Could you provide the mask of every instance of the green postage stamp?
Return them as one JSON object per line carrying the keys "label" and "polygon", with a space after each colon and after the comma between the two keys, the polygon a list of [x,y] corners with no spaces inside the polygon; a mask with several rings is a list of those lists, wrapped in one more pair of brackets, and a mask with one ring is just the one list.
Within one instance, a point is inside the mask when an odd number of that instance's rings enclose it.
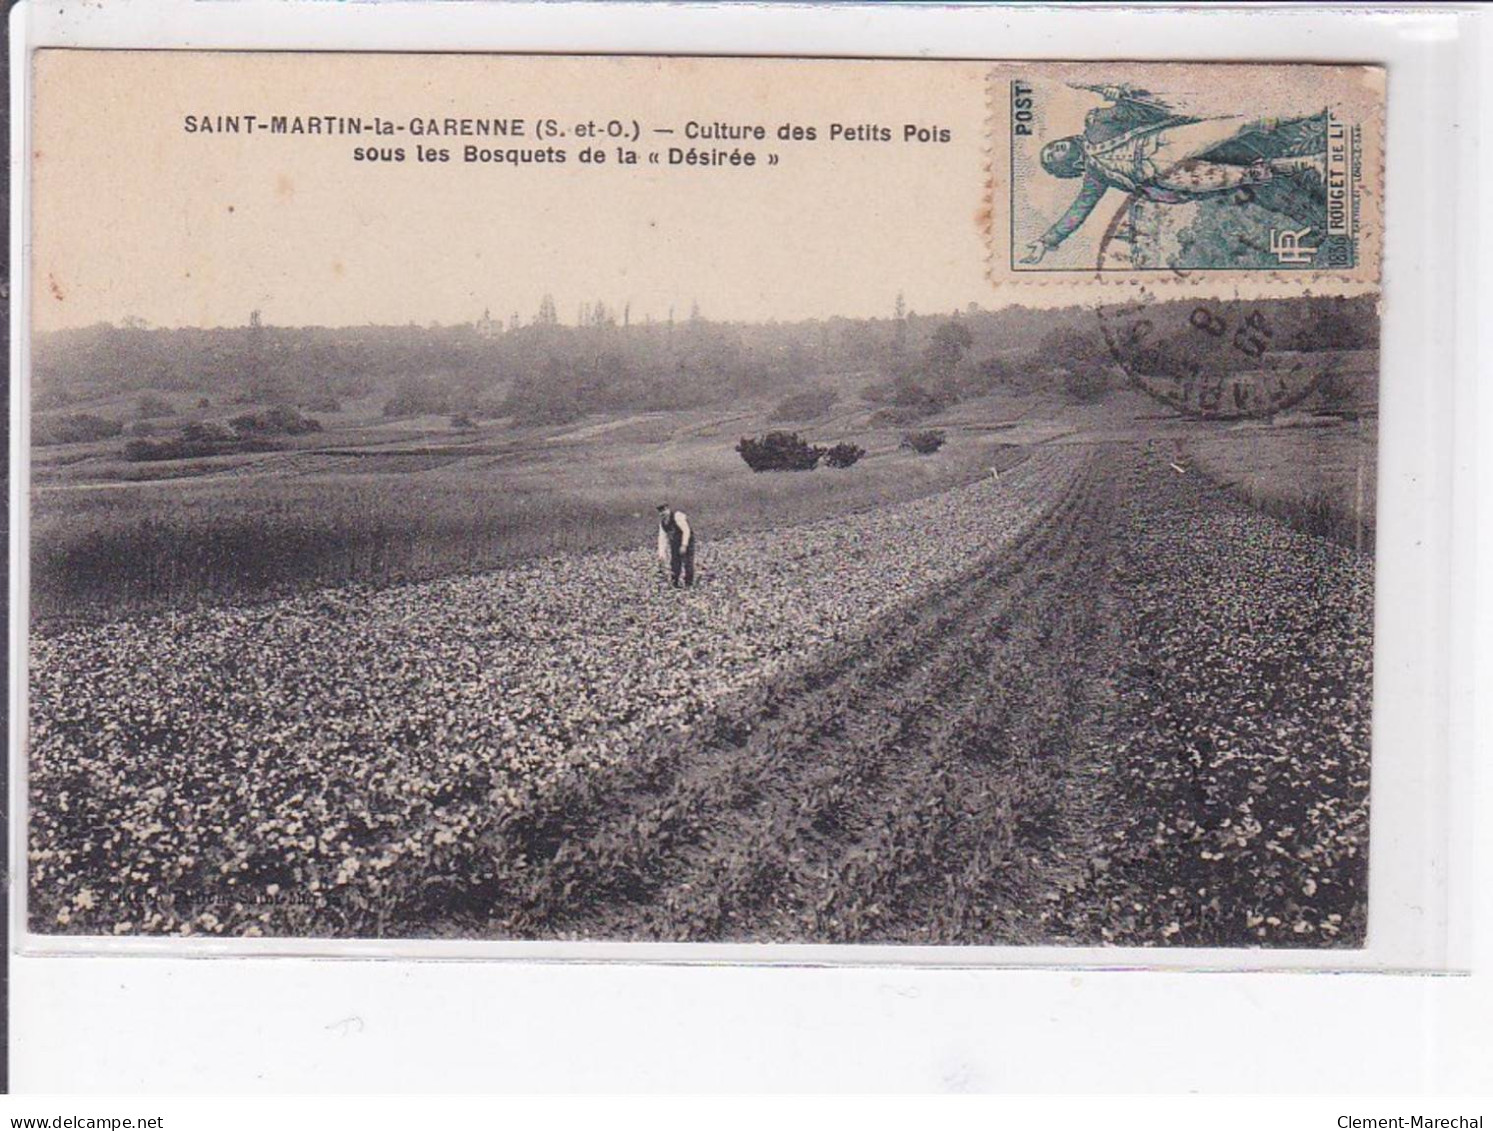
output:
{"label": "green postage stamp", "polygon": [[1118,63],[1002,63],[991,70],[991,269],[994,279],[1027,280],[1073,272],[1133,273],[1256,272],[1325,275],[1357,283],[1377,279],[1381,206],[1384,71],[1377,67],[1288,64],[1150,64]]}

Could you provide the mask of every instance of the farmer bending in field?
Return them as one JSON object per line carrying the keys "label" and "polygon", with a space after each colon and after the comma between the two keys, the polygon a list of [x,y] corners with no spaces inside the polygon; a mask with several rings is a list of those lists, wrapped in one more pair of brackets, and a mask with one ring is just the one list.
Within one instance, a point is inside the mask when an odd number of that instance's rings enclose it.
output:
{"label": "farmer bending in field", "polygon": [[660,561],[668,564],[672,586],[680,587],[682,573],[684,587],[692,587],[694,575],[695,540],[686,515],[682,512],[674,510],[666,504],[660,504],[657,508],[659,516],[658,553]]}

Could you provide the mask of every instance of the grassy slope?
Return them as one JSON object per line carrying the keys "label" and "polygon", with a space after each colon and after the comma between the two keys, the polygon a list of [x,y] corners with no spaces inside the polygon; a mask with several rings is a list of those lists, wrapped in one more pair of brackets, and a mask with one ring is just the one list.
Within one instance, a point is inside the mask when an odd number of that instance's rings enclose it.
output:
{"label": "grassy slope", "polygon": [[[154,465],[121,464],[110,443],[47,450],[36,466],[32,508],[33,614],[40,622],[206,599],[244,599],[329,584],[379,584],[484,570],[539,557],[647,544],[653,536],[653,507],[666,499],[692,515],[704,538],[807,521],[930,494],[979,477],[1020,457],[993,435],[959,436],[932,458],[898,452],[896,431],[860,431],[854,405],[803,431],[819,441],[854,435],[870,454],[850,471],[754,475],[733,451],[738,436],[762,430],[770,404],[732,410],[595,419],[562,428],[517,428],[502,423],[458,433],[437,418],[389,425],[374,418],[337,422],[320,436],[298,438],[292,451]],[[123,475],[163,475],[163,479],[129,482]]]}
{"label": "grassy slope", "polygon": [[[869,427],[875,407],[857,397],[866,375],[852,373],[833,381],[839,399],[819,420],[791,426],[820,443],[852,438],[870,453],[850,471],[753,475],[732,450],[738,437],[768,429],[776,399],[713,410],[590,418],[564,427],[518,427],[500,420],[473,431],[453,430],[444,417],[384,420],[374,397],[324,417],[327,432],[288,440],[288,451],[144,464],[123,461],[119,440],[36,449],[33,459],[32,532],[33,615],[39,624],[205,600],[243,600],[327,585],[391,583],[487,570],[539,557],[639,545],[651,539],[653,505],[666,499],[693,515],[704,537],[783,526],[929,494],[988,474],[990,467],[1020,458],[1015,446],[1148,439],[1257,506],[1304,527],[1368,549],[1372,547],[1375,431],[1374,421],[1323,428],[1211,425],[1174,417],[1139,392],[1118,389],[1101,405],[1070,406],[1054,395],[1005,392],[965,402],[919,426],[944,427],[951,438],[945,450],[924,459],[897,450],[899,429]],[[212,414],[183,403],[183,418]]]}
{"label": "grassy slope", "polygon": [[1370,552],[1373,548],[1375,529],[1377,418],[1321,426],[1247,427],[1196,432],[1186,442],[1185,455],[1198,469],[1245,501],[1297,527]]}

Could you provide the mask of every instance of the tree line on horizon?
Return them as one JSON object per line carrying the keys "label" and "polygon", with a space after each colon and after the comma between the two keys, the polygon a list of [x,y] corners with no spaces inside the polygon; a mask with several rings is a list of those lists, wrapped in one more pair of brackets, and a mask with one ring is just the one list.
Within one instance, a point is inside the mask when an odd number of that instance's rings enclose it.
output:
{"label": "tree line on horizon", "polygon": [[[1094,400],[1122,375],[1101,321],[1084,307],[971,309],[945,314],[914,314],[899,305],[892,317],[749,323],[711,321],[693,310],[688,320],[639,323],[601,303],[582,308],[583,325],[560,324],[548,299],[539,318],[497,333],[474,324],[455,326],[276,327],[258,322],[235,328],[167,329],[105,324],[38,335],[33,344],[33,406],[40,412],[61,410],[103,396],[148,391],[191,392],[219,404],[279,404],[328,413],[349,400],[381,395],[385,416],[456,414],[473,418],[513,417],[529,423],[562,423],[594,411],[679,409],[725,403],[748,396],[801,394],[818,376],[861,374],[867,396],[908,421],[996,387],[1054,388],[1077,400]],[[1298,298],[1266,304],[1274,349],[1362,349],[1377,345],[1377,295],[1354,298]],[[1126,364],[1163,372],[1187,365],[1203,343],[1188,320],[1190,301],[1155,304],[1150,320],[1168,331],[1125,356]]]}

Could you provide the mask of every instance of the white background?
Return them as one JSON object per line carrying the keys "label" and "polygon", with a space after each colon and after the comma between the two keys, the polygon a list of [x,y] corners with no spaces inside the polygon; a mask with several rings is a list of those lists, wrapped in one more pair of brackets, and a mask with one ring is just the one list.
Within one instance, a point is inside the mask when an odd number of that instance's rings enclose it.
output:
{"label": "white background", "polygon": [[[1474,539],[1487,551],[1487,523],[1478,523],[1476,436],[1493,434],[1493,418],[1476,398],[1477,346],[1489,337],[1477,286],[1493,245],[1475,210],[1493,167],[1477,143],[1487,97],[1473,85],[1475,58],[1489,58],[1472,16],[1261,10],[1203,13],[962,9],[274,4],[198,4],[22,5],[12,23],[16,51],[35,44],[378,48],[1082,58],[1282,58],[1384,62],[1390,67],[1389,213],[1385,284],[1370,948],[1362,957],[1167,953],[1170,962],[1233,965],[1236,973],[1108,969],[952,969],[549,963],[518,961],[162,957],[137,953],[12,958],[12,1084],[18,1091],[672,1089],[1399,1091],[1487,1088],[1493,1083],[1488,897],[1474,879],[1490,854],[1472,816],[1492,811],[1487,775],[1476,773],[1490,711],[1471,697],[1490,639],[1486,603],[1473,604]],[[1157,953],[1015,953],[1001,960],[1153,965]],[[14,398],[13,514],[24,513],[24,400]],[[1259,973],[1244,966],[1323,963],[1399,972]],[[16,241],[17,329],[25,326],[25,244]],[[23,126],[24,55],[12,56],[15,118]],[[13,558],[13,607],[23,608],[24,562]],[[25,137],[12,137],[18,177],[24,173]],[[17,182],[13,221],[25,218]]]}

